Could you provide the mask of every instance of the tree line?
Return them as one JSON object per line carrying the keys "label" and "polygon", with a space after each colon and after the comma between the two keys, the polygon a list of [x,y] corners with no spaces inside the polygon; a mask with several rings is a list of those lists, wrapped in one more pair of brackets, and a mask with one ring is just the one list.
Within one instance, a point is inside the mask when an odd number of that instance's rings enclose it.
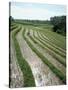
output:
{"label": "tree line", "polygon": [[50,18],[50,20],[27,20],[23,19],[25,20],[20,19],[16,19],[14,20],[14,19],[11,15],[9,18],[9,22],[14,21],[18,22],[22,24],[30,25],[34,25],[34,26],[42,24],[46,25],[44,24],[49,24],[53,25],[52,31],[55,32],[60,33],[58,34],[66,35],[66,16],[55,16]]}

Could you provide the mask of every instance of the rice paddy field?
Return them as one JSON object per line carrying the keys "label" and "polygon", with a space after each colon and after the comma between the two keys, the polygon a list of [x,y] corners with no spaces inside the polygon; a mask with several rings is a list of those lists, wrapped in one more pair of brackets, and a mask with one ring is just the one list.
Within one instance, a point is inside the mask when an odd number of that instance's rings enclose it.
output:
{"label": "rice paddy field", "polygon": [[37,26],[32,25],[22,24],[14,22],[11,23],[10,40],[10,87],[28,87],[45,86],[61,85],[65,85],[66,83],[66,37],[56,33],[52,31],[52,26],[47,24],[43,25],[35,25]]}

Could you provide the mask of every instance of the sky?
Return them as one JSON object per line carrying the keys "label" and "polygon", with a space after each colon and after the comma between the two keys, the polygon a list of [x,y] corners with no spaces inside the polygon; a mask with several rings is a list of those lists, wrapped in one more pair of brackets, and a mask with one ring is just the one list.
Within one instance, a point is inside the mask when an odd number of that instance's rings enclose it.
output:
{"label": "sky", "polygon": [[49,4],[35,3],[30,3],[16,2],[11,2],[11,16],[16,19],[24,19],[37,20],[49,20],[51,16],[52,17],[55,16],[59,16],[66,15],[66,6],[64,5],[59,5]]}

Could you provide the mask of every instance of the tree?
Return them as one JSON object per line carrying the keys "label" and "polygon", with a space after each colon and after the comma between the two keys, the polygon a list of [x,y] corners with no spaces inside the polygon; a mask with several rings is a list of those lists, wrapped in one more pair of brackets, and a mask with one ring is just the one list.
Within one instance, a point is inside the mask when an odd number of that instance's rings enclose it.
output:
{"label": "tree", "polygon": [[63,35],[66,35],[66,16],[54,16],[56,17],[51,17],[50,20],[50,22],[54,25],[53,30],[55,32],[59,33]]}
{"label": "tree", "polygon": [[9,21],[14,21],[14,18],[11,16],[9,16]]}

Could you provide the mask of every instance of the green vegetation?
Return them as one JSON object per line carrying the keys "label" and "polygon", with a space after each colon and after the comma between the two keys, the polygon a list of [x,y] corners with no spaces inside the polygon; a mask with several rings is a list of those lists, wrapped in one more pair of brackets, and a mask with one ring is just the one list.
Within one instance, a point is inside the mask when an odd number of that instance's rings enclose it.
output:
{"label": "green vegetation", "polygon": [[42,43],[44,44],[42,45],[44,45],[49,48],[49,49],[53,51],[57,54],[63,56],[61,57],[66,57],[65,54],[64,54],[56,49],[57,48],[52,47],[51,45],[46,42],[48,41],[45,41],[41,38],[39,36],[37,32],[38,37],[37,38],[34,34],[34,37]]}
{"label": "green vegetation", "polygon": [[19,26],[17,24],[13,24],[15,25],[11,26],[10,31],[11,31],[17,28]]}
{"label": "green vegetation", "polygon": [[[20,20],[16,19],[16,20],[11,17],[10,17],[9,21],[11,22],[9,28],[11,32],[9,33],[12,33],[12,40],[13,38],[16,54],[16,58],[17,56],[18,63],[22,72],[23,72],[24,82],[24,87],[30,87],[35,86],[35,82],[33,74],[31,69],[32,69],[28,63],[25,58],[26,58],[26,57],[22,55],[21,50],[19,43],[16,38],[16,36],[20,31],[23,27],[24,29],[22,33],[22,36],[32,50],[44,63],[45,64],[49,67],[54,74],[65,84],[66,84],[66,75],[65,71],[66,65],[66,36],[65,38],[66,30],[66,18],[65,16],[61,16],[59,17],[52,17],[50,20],[50,21],[33,20]],[[47,56],[49,55],[50,57]],[[23,44],[22,42],[21,44]],[[36,46],[37,44],[37,48]],[[63,71],[62,69],[63,67]],[[53,59],[55,60],[52,60]],[[55,62],[52,62],[53,61]]]}
{"label": "green vegetation", "polygon": [[41,33],[45,36],[43,37],[47,37],[51,42],[59,47],[64,50],[66,50],[66,37],[56,33],[57,32],[53,32],[49,29],[36,28],[34,29],[40,31],[40,33]]}
{"label": "green vegetation", "polygon": [[63,58],[59,56],[55,53],[52,51],[48,49],[50,48],[48,48],[39,40],[41,43],[38,43],[34,38],[30,36],[30,37],[32,40],[33,41],[43,48],[43,49],[49,51],[47,52],[59,61],[59,62],[65,66],[66,66],[66,62]]}
{"label": "green vegetation", "polygon": [[66,35],[66,16],[54,16],[56,17],[51,17],[50,20],[53,25],[54,25],[53,30],[53,31],[63,35]]}
{"label": "green vegetation", "polygon": [[66,54],[65,51],[53,43],[50,41],[52,40],[50,40],[41,33],[39,32],[37,32],[39,37],[40,38],[44,40],[42,41],[44,41],[52,46],[61,52],[61,53]]}
{"label": "green vegetation", "polygon": [[23,72],[24,80],[24,87],[31,87],[35,86],[35,83],[33,75],[31,69],[29,65],[24,58],[21,53],[20,48],[20,47],[17,40],[15,36],[17,35],[17,33],[21,30],[21,26],[20,28],[13,32],[12,37],[14,41],[15,48],[16,52],[16,56],[20,67],[22,72]]}
{"label": "green vegetation", "polygon": [[10,22],[15,22],[19,24],[25,25],[29,26],[28,25],[34,26],[38,26],[43,28],[46,29],[49,27],[49,29],[51,25],[51,30],[58,33],[62,35],[66,35],[66,16],[55,16],[50,18],[50,20],[27,20],[17,19],[13,20],[15,19],[11,16],[9,18],[10,25],[12,23]]}
{"label": "green vegetation", "polygon": [[[14,21],[23,25],[29,25],[42,27],[43,29],[47,29],[48,27],[51,28],[51,30],[58,33],[62,35],[66,35],[66,16],[53,16],[55,17],[51,17],[50,20],[51,21],[47,20],[43,21],[45,20],[23,20],[17,19]],[[50,26],[51,26],[52,27],[50,27]]]}
{"label": "green vegetation", "polygon": [[26,20],[16,19],[15,22],[25,25],[29,25],[38,26],[42,25],[40,26],[44,25],[45,27],[45,24],[50,25],[51,25],[51,22],[47,20],[46,21],[40,20]]}
{"label": "green vegetation", "polygon": [[[66,76],[65,75],[63,75],[63,73],[60,71],[55,66],[53,66],[53,64],[51,63],[44,57],[43,54],[40,52],[33,46],[32,43],[28,40],[28,38],[26,38],[26,36],[25,36],[25,28],[23,32],[23,36],[26,41],[30,47],[41,59],[45,64],[48,65],[49,68],[65,83],[66,83]],[[29,35],[29,37],[32,37]],[[31,38],[30,38],[31,39]],[[36,42],[35,43],[36,43]]]}

